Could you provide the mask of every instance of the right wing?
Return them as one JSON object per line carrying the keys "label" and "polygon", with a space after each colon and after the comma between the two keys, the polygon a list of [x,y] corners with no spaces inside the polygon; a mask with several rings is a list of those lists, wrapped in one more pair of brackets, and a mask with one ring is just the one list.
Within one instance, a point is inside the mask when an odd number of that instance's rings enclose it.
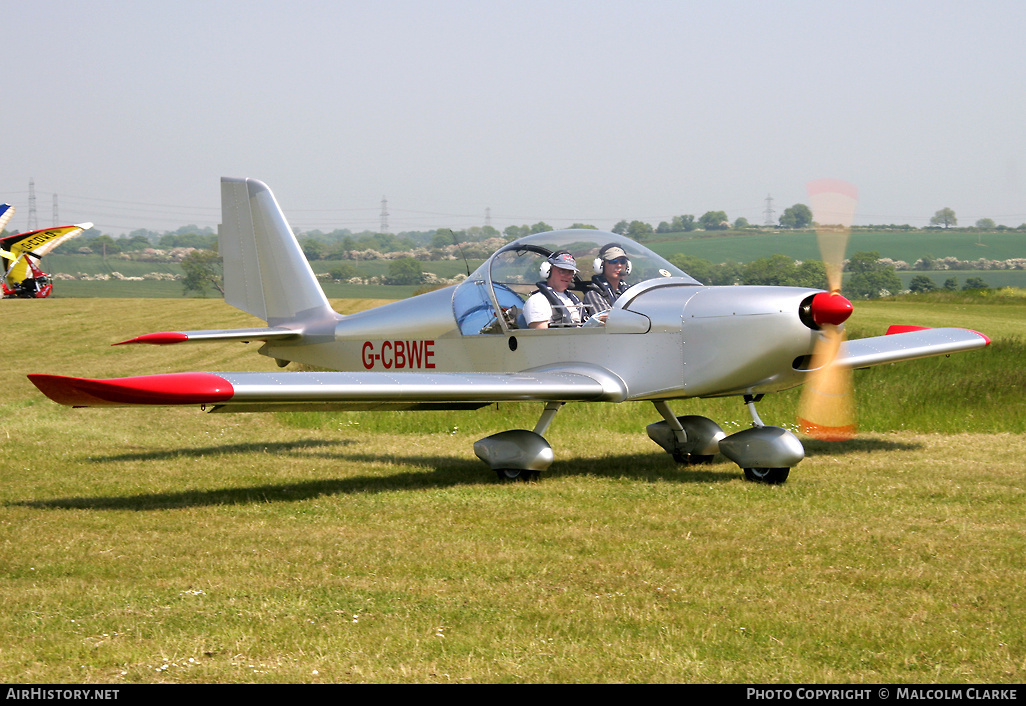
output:
{"label": "right wing", "polygon": [[390,409],[451,409],[472,408],[503,401],[621,401],[627,396],[622,381],[606,372],[546,370],[522,373],[464,373],[288,372],[175,373],[110,379],[91,379],[35,374],[27,377],[54,402],[74,407],[196,405],[213,406],[211,411],[242,412],[299,410]]}
{"label": "right wing", "polygon": [[990,340],[986,335],[968,329],[954,328],[933,328],[892,326],[886,335],[845,341],[835,363],[840,366],[854,369],[938,355],[945,355],[989,346]]}

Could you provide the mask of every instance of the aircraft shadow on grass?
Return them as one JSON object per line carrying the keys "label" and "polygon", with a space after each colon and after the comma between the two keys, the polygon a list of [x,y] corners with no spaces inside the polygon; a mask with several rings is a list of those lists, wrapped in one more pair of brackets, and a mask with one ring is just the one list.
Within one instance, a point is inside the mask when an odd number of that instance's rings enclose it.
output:
{"label": "aircraft shadow on grass", "polygon": [[[390,463],[430,470],[413,470],[378,476],[366,475],[342,478],[203,490],[199,489],[125,496],[75,497],[10,502],[6,505],[54,509],[129,510],[147,511],[206,506],[301,501],[324,496],[409,490],[413,491],[470,485],[496,485],[494,476],[482,472],[478,461],[444,456],[431,456],[384,454],[364,454],[346,455],[321,452],[307,455],[327,460],[345,460],[363,463]],[[732,468],[722,463],[686,469],[667,463],[665,454],[657,451],[650,454],[581,458],[560,462],[554,466],[551,475],[586,475],[694,483],[726,482],[738,477]],[[92,461],[139,460],[166,461],[183,455],[198,456],[236,451],[247,452],[275,449],[279,452],[309,449],[317,443],[300,442],[272,444],[248,444],[188,450],[164,450],[147,453],[125,454]],[[324,442],[322,447],[336,442]]]}
{"label": "aircraft shadow on grass", "polygon": [[165,461],[180,458],[203,458],[215,455],[250,453],[254,452],[273,454],[289,452],[298,452],[317,447],[350,445],[355,442],[343,439],[337,440],[307,439],[288,442],[256,442],[192,448],[176,448],[134,452],[105,456],[90,456],[89,460],[94,463],[109,463],[129,461]]}
{"label": "aircraft shadow on grass", "polygon": [[921,450],[925,446],[920,443],[896,441],[874,438],[856,438],[845,442],[833,442],[809,439],[803,441],[806,457],[825,456],[838,456],[856,453]]}
{"label": "aircraft shadow on grass", "polygon": [[[91,457],[92,462],[144,461],[165,462],[174,458],[246,453],[301,455],[331,461],[345,461],[375,464],[388,463],[424,469],[378,476],[364,475],[347,478],[217,489],[102,497],[78,497],[13,502],[8,505],[56,509],[128,510],[147,511],[189,507],[301,501],[324,496],[404,490],[412,491],[469,485],[496,484],[493,476],[481,473],[479,462],[445,456],[429,456],[386,454],[345,454],[316,450],[331,446],[350,445],[353,441],[302,440],[297,442],[253,443],[185,449],[166,449],[104,457]],[[586,457],[558,462],[553,468],[552,475],[585,475],[632,478],[641,481],[668,481],[682,483],[706,483],[727,482],[738,477],[733,467],[724,461],[702,466],[682,467],[668,462],[664,453],[653,452],[649,454]],[[869,438],[840,443],[810,442],[805,446],[808,456],[835,456],[848,453],[902,451],[923,448],[919,444]]]}

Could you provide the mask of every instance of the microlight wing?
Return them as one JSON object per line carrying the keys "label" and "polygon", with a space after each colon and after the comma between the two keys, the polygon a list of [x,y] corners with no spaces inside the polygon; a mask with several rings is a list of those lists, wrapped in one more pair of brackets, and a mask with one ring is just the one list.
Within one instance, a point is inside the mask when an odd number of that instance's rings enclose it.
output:
{"label": "microlight wing", "polygon": [[8,236],[0,240],[0,248],[8,253],[3,256],[14,262],[8,262],[6,277],[9,283],[14,284],[20,282],[27,277],[29,272],[28,263],[25,258],[29,256],[39,259],[61,244],[93,226],[92,222],[65,226],[34,231]]}

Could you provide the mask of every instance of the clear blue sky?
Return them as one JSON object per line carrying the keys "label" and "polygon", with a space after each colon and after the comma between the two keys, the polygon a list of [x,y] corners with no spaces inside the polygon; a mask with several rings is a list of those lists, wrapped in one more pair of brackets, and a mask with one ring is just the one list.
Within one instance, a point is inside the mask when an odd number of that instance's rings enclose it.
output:
{"label": "clear blue sky", "polygon": [[39,227],[52,225],[52,197],[57,193],[61,222],[91,221],[111,235],[146,227],[161,232],[189,223],[217,225],[220,176],[253,176],[269,184],[296,229],[378,228],[381,197],[388,197],[390,231],[482,225],[489,208],[493,225],[587,222],[607,229],[622,218],[657,222],[714,209],[761,224],[768,194],[776,212],[806,199],[805,182],[824,176],[848,180],[861,190],[856,223],[926,223],[940,207],[954,208],[962,226],[984,217],[1016,227],[1026,218],[1026,1],[750,1],[378,0],[374,1],[163,0],[1,0],[0,198],[19,209],[8,229],[27,227],[29,178],[34,178]]}

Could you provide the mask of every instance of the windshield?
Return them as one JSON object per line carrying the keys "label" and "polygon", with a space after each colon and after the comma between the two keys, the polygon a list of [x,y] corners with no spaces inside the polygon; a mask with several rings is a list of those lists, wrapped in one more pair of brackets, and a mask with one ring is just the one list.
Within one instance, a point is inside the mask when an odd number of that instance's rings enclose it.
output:
{"label": "windshield", "polygon": [[536,283],[543,279],[539,269],[553,251],[567,250],[574,256],[580,271],[570,289],[580,293],[596,272],[595,261],[601,248],[613,243],[624,250],[630,262],[630,270],[625,279],[630,286],[653,279],[676,278],[684,284],[701,284],[657,254],[628,238],[597,230],[577,229],[540,233],[519,239],[501,248],[476,270],[456,290],[453,301],[454,311],[461,333],[499,333],[503,328],[496,313],[496,306],[505,313],[506,328],[516,328],[515,318],[527,297],[537,289]]}

